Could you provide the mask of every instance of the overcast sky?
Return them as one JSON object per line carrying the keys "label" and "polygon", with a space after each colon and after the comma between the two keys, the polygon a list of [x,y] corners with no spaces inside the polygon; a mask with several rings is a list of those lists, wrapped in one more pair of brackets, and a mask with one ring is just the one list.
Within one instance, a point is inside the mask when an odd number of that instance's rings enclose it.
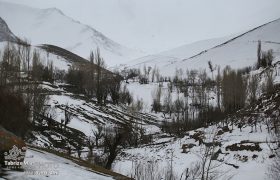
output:
{"label": "overcast sky", "polygon": [[141,49],[150,52],[156,52],[172,48],[200,40],[225,36],[241,32],[275,19],[280,18],[280,0],[8,0],[11,2],[28,5],[33,7],[44,8],[55,7],[62,10],[66,15],[83,23],[91,26],[115,41],[121,44],[131,48]]}

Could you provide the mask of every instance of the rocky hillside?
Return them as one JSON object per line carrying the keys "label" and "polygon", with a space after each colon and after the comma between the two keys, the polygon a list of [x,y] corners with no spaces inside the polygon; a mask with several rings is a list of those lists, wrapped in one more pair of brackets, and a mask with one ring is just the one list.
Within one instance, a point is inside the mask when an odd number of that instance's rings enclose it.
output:
{"label": "rocky hillside", "polygon": [[0,42],[5,41],[10,41],[15,42],[17,39],[17,37],[12,33],[7,24],[0,16]]}

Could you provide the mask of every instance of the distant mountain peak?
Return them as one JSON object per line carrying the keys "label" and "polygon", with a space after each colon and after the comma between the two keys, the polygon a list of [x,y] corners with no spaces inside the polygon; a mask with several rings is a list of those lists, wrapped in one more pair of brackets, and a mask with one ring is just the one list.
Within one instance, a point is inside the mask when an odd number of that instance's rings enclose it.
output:
{"label": "distant mountain peak", "polygon": [[44,12],[49,13],[57,13],[61,15],[65,15],[64,16],[66,15],[59,9],[54,7],[53,8],[49,8],[43,9]]}
{"label": "distant mountain peak", "polygon": [[110,66],[123,63],[129,60],[134,59],[143,55],[142,53],[132,49],[130,49],[112,40],[97,30],[74,19],[65,15],[62,11],[56,8],[41,9],[33,8],[26,6],[0,1],[0,15],[7,23],[12,31],[16,36],[30,40],[32,44],[36,45],[45,44],[49,44],[64,48],[87,59],[89,57],[90,51],[94,51],[98,48],[100,49],[101,55],[104,59],[107,65]]}

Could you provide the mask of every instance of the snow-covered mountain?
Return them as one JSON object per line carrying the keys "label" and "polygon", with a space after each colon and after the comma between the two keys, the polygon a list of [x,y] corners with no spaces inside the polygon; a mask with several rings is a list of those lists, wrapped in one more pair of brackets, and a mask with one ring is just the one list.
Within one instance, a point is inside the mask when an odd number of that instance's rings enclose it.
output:
{"label": "snow-covered mountain", "polygon": [[257,48],[258,40],[262,40],[262,50],[273,49],[276,60],[280,55],[280,19],[276,20],[255,28],[249,31],[235,37],[228,37],[203,41],[202,41],[157,54],[148,56],[131,61],[124,66],[131,68],[140,67],[144,65],[153,67],[155,65],[159,68],[162,74],[172,76],[176,69],[200,69],[198,68],[208,69],[208,61],[212,61],[213,65],[218,65],[222,68],[228,65],[234,68],[241,68],[255,64],[257,57]]}
{"label": "snow-covered mountain", "polygon": [[64,48],[85,58],[89,57],[90,50],[95,50],[99,47],[102,55],[109,66],[121,63],[134,58],[139,57],[141,53],[138,52],[125,47],[115,42],[93,28],[72,19],[63,14],[60,10],[55,8],[43,9],[38,9],[25,6],[0,1],[0,15],[6,22],[9,26],[12,32],[19,37],[29,39],[33,45],[44,44],[52,44]]}
{"label": "snow-covered mountain", "polygon": [[0,17],[0,42],[5,41],[16,41],[17,38],[16,37],[11,31],[8,26],[6,22]]}
{"label": "snow-covered mountain", "polygon": [[125,64],[121,65],[121,67],[123,66],[128,67],[132,67],[140,65],[144,65],[154,67],[155,65],[161,69],[162,68],[169,65],[177,62],[186,57],[192,56],[192,55],[200,52],[204,50],[212,47],[224,42],[225,41],[231,38],[230,36],[228,37],[219,38],[204,40],[181,46],[177,48],[162,52],[158,54],[148,55],[131,61]]}

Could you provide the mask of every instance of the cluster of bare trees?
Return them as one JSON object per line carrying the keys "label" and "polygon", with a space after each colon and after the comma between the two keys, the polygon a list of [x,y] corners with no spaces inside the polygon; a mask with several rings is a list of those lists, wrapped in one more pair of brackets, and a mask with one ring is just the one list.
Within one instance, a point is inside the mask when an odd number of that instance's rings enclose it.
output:
{"label": "cluster of bare trees", "polygon": [[[145,135],[145,130],[135,121],[131,120],[132,122],[118,126],[110,127],[103,125],[98,125],[96,129],[93,130],[93,136],[89,137],[87,145],[89,150],[87,158],[90,162],[104,167],[108,169],[111,169],[113,163],[119,153],[123,148],[128,147],[138,147],[140,144],[152,142],[150,136]],[[94,154],[93,151],[94,148],[99,151],[99,154]]]}
{"label": "cluster of bare trees", "polygon": [[46,96],[41,93],[39,86],[38,81],[47,80],[52,81],[53,69],[51,62],[47,67],[43,66],[41,60],[39,52],[35,50],[33,52],[28,42],[21,41],[17,44],[13,44],[8,42],[4,48],[3,53],[0,57],[0,80],[1,100],[0,104],[2,110],[0,115],[1,119],[0,124],[4,127],[18,135],[23,137],[30,127],[32,121],[33,121],[37,114],[40,114],[44,106]]}
{"label": "cluster of bare trees", "polygon": [[231,113],[236,111],[244,107],[247,95],[246,93],[247,87],[247,81],[243,76],[242,71],[238,70],[239,71],[232,70],[228,67],[227,66],[223,72],[223,76],[221,84],[222,89],[222,101],[223,107],[225,112]]}
{"label": "cluster of bare trees", "polygon": [[[132,147],[138,147],[143,144],[147,144],[152,142],[152,135],[145,134],[145,130],[142,125],[143,122],[137,117],[137,113],[142,110],[143,106],[143,100],[137,100],[131,104],[128,108],[129,113],[130,117],[129,121],[127,123],[121,124],[115,126],[97,125],[92,131],[93,136],[89,138],[87,145],[89,150],[87,158],[90,162],[104,167],[111,170],[112,165],[116,158],[123,148]],[[93,149],[94,149],[100,153],[93,154]]]}
{"label": "cluster of bare trees", "polygon": [[101,104],[106,104],[109,97],[114,104],[118,104],[119,102],[126,103],[130,104],[132,100],[131,101],[131,96],[125,87],[122,88],[121,84],[122,78],[119,74],[111,72],[105,69],[105,63],[103,59],[100,55],[98,48],[95,53],[91,52],[90,55],[90,63],[85,65],[86,64],[78,64],[74,66],[70,67],[66,75],[66,82],[76,87],[77,92],[85,94],[90,97],[96,97],[98,104],[103,105]]}
{"label": "cluster of bare trees", "polygon": [[[162,112],[167,119],[172,119],[165,122],[162,127],[164,131],[171,133],[177,133],[178,136],[183,132],[187,130],[200,127],[214,121],[214,114],[219,112],[219,106],[215,107],[209,103],[212,97],[211,93],[215,92],[221,96],[220,90],[217,90],[216,81],[212,80],[207,76],[206,71],[195,71],[197,70],[186,71],[185,76],[183,76],[183,71],[179,69],[176,73],[173,79],[168,84],[167,94],[166,92],[162,99],[158,92],[153,104],[154,105],[155,101],[159,110],[155,112]],[[172,93],[176,95],[176,99],[172,100]],[[219,79],[219,86],[221,82]]]}
{"label": "cluster of bare trees", "polygon": [[143,160],[133,161],[133,167],[131,177],[132,178],[136,180],[160,180],[164,179],[169,180],[174,180],[179,179],[178,175],[177,174],[172,171],[174,171],[172,166],[169,164],[165,167],[159,165],[160,162],[157,161],[153,159],[146,161]]}
{"label": "cluster of bare trees", "polygon": [[[272,93],[275,89],[273,83],[273,70],[267,69],[262,75],[250,75],[248,68],[237,70],[232,70],[229,66],[225,67],[221,74],[220,68],[215,68],[216,72],[216,76],[213,75],[214,68],[211,62],[209,62],[209,67],[212,74],[212,78],[208,77],[205,70],[203,71],[195,71],[197,70],[186,71],[185,76],[182,70],[177,70],[175,76],[168,84],[168,91],[162,96],[161,86],[160,85],[153,95],[153,99],[152,110],[155,112],[162,112],[167,121],[163,123],[163,130],[170,133],[177,133],[177,135],[184,131],[208,125],[224,119],[227,114],[233,113],[241,109],[250,104],[255,103],[260,92],[267,93]],[[176,100],[172,100],[172,92],[176,92],[177,96]],[[262,78],[265,80],[263,85],[259,83]],[[214,98],[216,102],[213,104]]]}
{"label": "cluster of bare trees", "polygon": [[123,76],[127,83],[128,83],[128,80],[131,79],[134,81],[139,80],[139,83],[142,84],[147,84],[151,82],[160,82],[168,80],[166,79],[165,79],[161,76],[159,68],[155,65],[153,68],[150,66],[146,67],[148,66],[144,65],[143,68],[125,69],[120,72],[121,75]]}
{"label": "cluster of bare trees", "polygon": [[53,66],[52,62],[48,62],[47,66],[43,66],[40,54],[36,49],[32,52],[31,47],[27,42],[25,43],[15,45],[8,42],[4,48],[1,62],[0,85],[4,86],[8,84],[12,85],[13,84],[21,85],[23,81],[35,80],[36,81],[47,81],[52,82],[54,73]]}

